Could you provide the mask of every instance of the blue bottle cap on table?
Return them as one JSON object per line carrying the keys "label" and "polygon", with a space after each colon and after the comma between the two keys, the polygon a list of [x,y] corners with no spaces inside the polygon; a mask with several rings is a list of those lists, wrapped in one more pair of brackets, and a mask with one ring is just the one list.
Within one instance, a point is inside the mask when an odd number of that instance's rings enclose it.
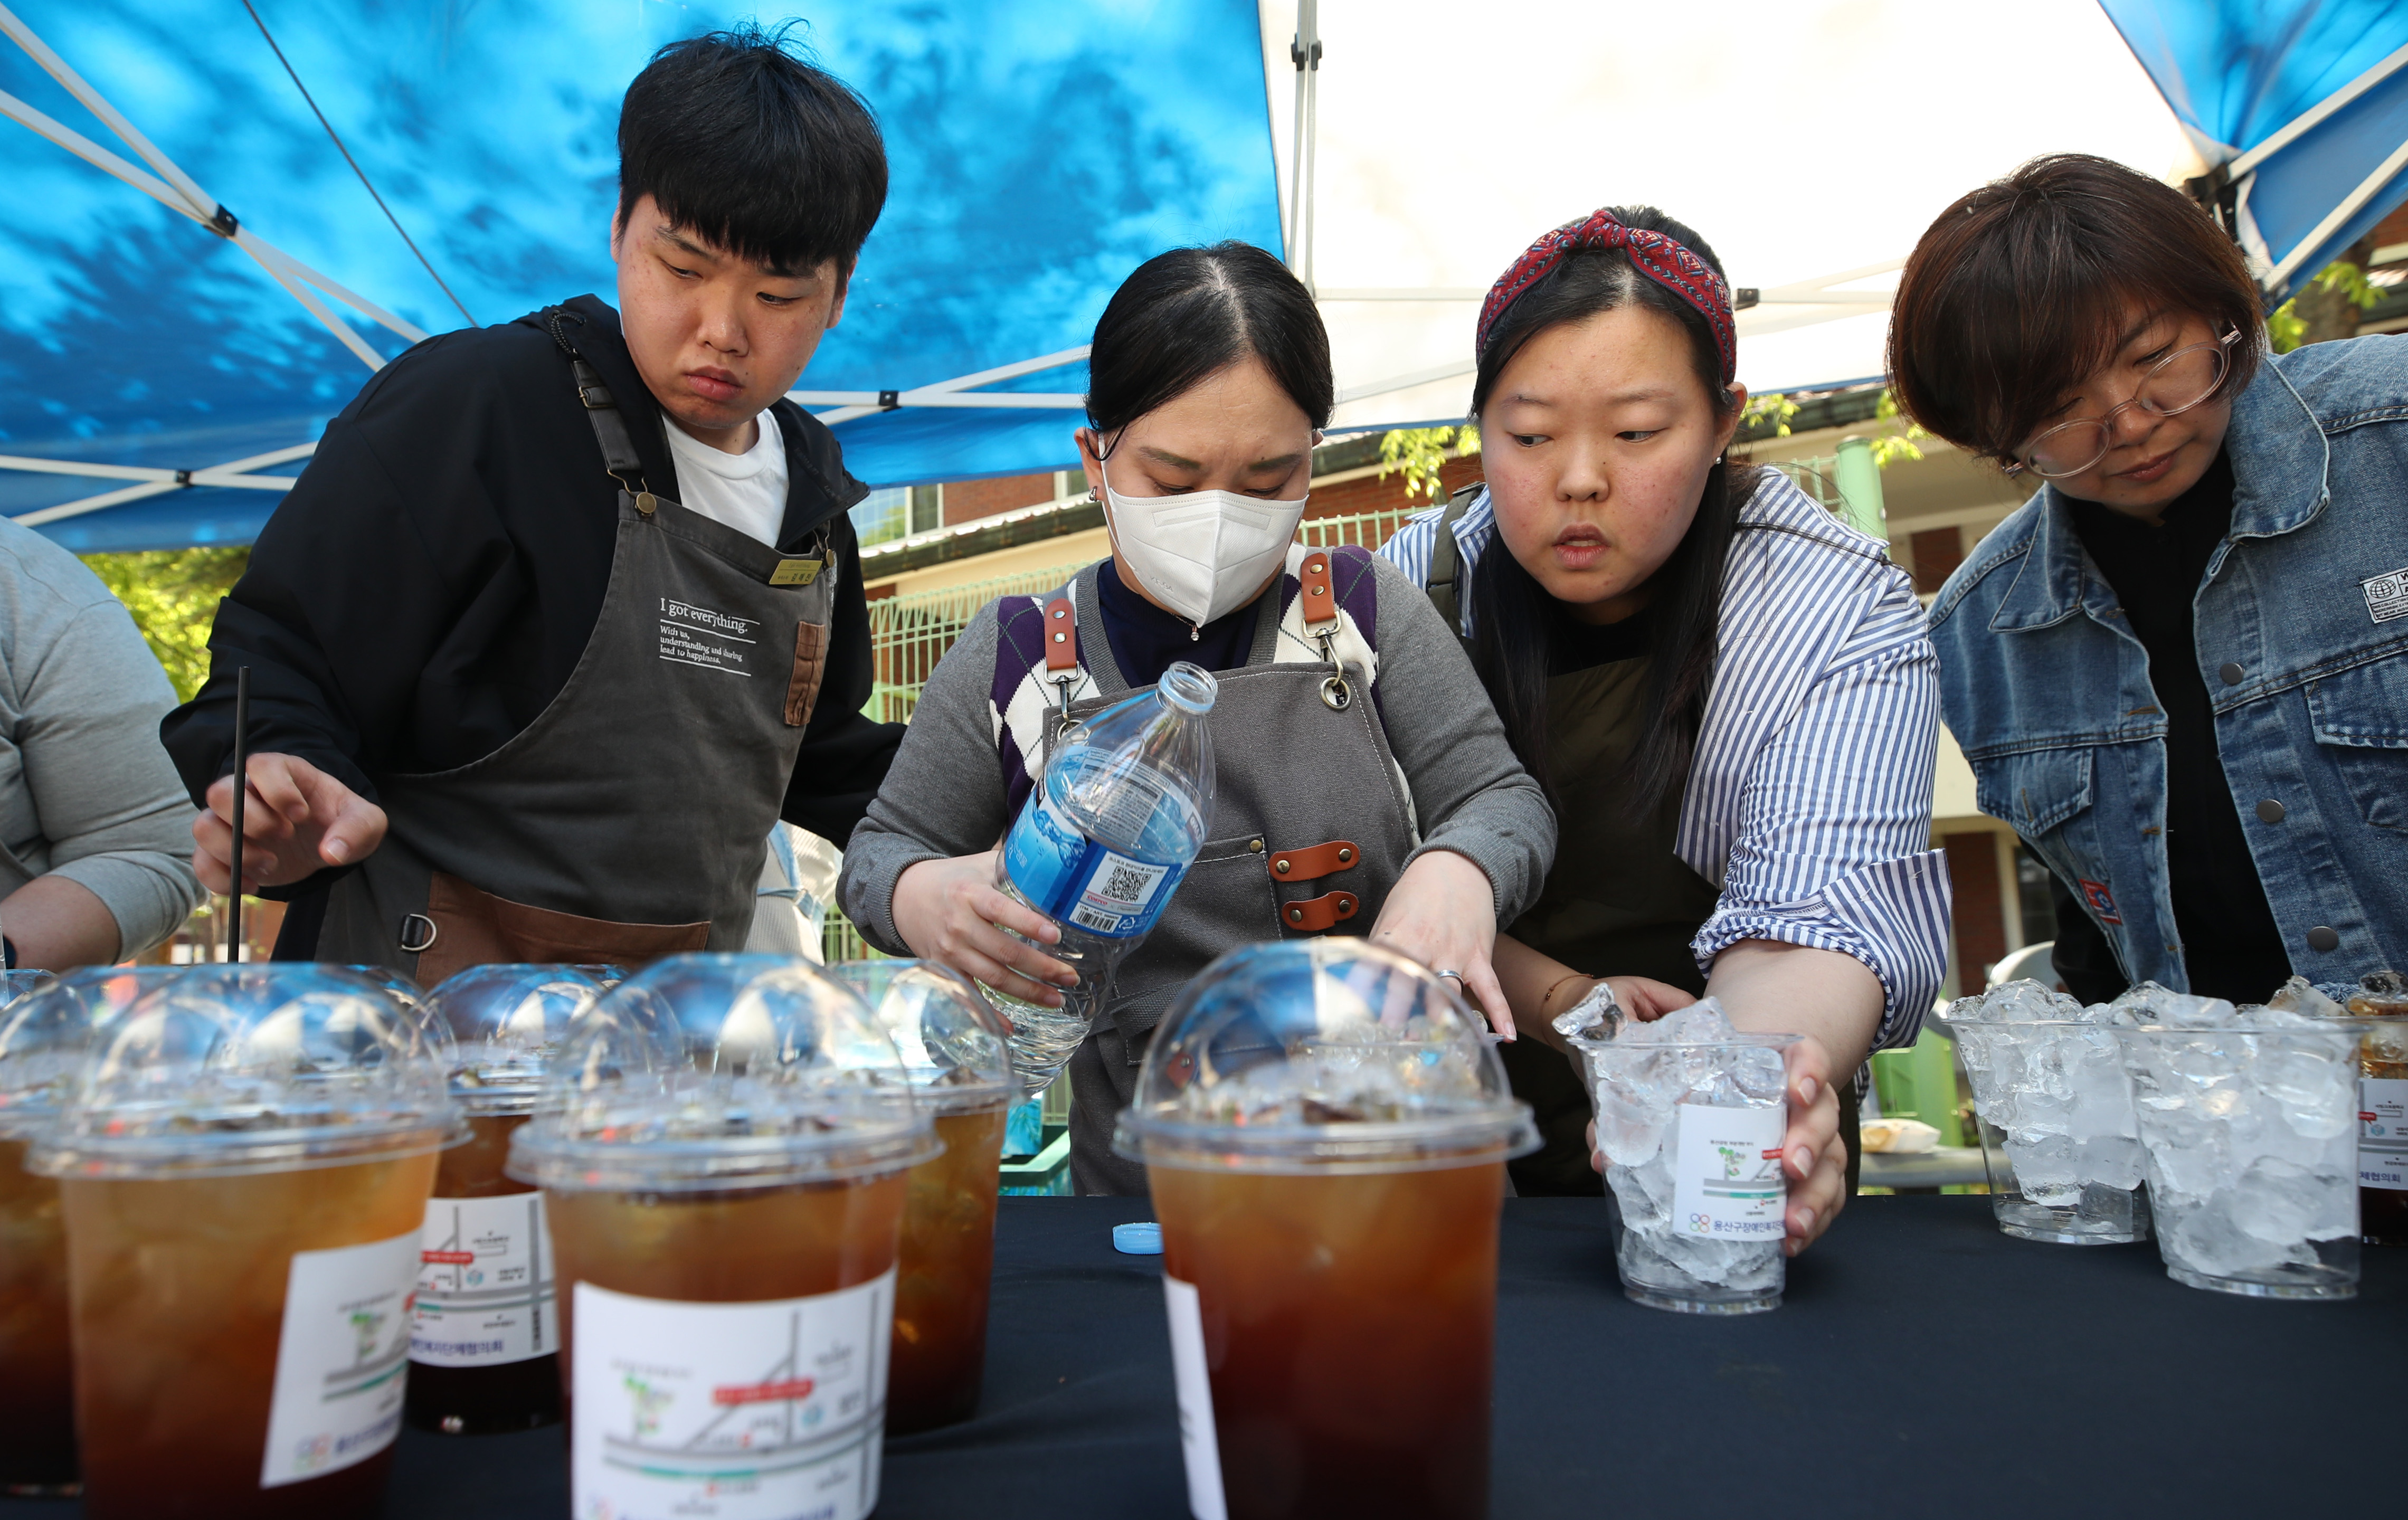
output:
{"label": "blue bottle cap on table", "polygon": [[1163,1254],[1161,1228],[1157,1222],[1120,1224],[1112,1228],[1114,1250],[1123,1254],[1145,1255]]}

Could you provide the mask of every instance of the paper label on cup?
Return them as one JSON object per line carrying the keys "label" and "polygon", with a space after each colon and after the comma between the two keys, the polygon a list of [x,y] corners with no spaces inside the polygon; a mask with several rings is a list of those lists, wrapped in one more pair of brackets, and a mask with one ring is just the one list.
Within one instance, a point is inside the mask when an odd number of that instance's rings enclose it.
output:
{"label": "paper label on cup", "polygon": [[1785,1183],[1781,1158],[1786,1126],[1785,1106],[1730,1108],[1684,1103],[1676,1108],[1677,1148],[1675,1152],[1673,1226],[1678,1233],[1713,1239],[1777,1240],[1784,1234]]}
{"label": "paper label on cup", "polygon": [[1164,1278],[1184,1465],[1191,1513],[1195,1520],[1227,1520],[1200,1311],[1200,1298],[1197,1286],[1166,1274]]}
{"label": "paper label on cup", "polygon": [[559,1349],[552,1257],[540,1192],[498,1197],[430,1199],[421,1240],[410,1359],[434,1366],[472,1367],[513,1363],[551,1354]]}
{"label": "paper label on cup", "polygon": [[380,1242],[294,1255],[289,1269],[261,1478],[263,1488],[308,1481],[364,1461],[391,1445],[399,1432],[411,1326],[410,1301],[420,1238],[413,1231]]}
{"label": "paper label on cup", "polygon": [[877,1506],[895,1282],[893,1269],[872,1282],[827,1294],[788,1299],[729,1303],[668,1301],[616,1293],[581,1281],[573,1287],[572,1514],[628,1520],[861,1520]]}
{"label": "paper label on cup", "polygon": [[2408,1190],[2408,1079],[2384,1079],[2362,1077],[2359,1083],[2359,1130],[2358,1152],[2359,1181],[2362,1187],[2388,1190]]}

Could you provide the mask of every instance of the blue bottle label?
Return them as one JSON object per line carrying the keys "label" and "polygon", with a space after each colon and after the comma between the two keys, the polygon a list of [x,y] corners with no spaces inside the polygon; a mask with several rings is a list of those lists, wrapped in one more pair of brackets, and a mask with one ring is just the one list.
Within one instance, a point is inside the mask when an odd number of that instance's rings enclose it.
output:
{"label": "blue bottle label", "polygon": [[1084,835],[1054,804],[1045,784],[1039,782],[1005,841],[1006,872],[1024,897],[1048,915],[1108,938],[1135,938],[1149,930],[1176,888],[1186,868],[1140,861],[1112,851]]}

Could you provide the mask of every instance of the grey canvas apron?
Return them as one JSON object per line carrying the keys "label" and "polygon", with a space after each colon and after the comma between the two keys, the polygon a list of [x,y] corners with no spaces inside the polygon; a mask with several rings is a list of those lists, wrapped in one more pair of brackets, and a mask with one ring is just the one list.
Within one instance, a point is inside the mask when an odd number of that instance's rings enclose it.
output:
{"label": "grey canvas apron", "polygon": [[[1264,597],[1247,666],[1215,674],[1220,692],[1207,719],[1214,748],[1215,782],[1210,838],[1145,941],[1119,968],[1087,1038],[1069,1063],[1073,1181],[1081,1194],[1145,1195],[1145,1169],[1111,1152],[1111,1126],[1132,1097],[1149,1035],[1186,982],[1219,954],[1242,945],[1326,932],[1367,934],[1414,845],[1403,788],[1363,671],[1323,662],[1274,664],[1283,598],[1277,586]],[[1069,705],[1068,718],[1081,721],[1135,694],[1118,668],[1101,623],[1095,566],[1075,581],[1079,652],[1099,695]],[[1324,699],[1327,681],[1346,676],[1349,698],[1338,707]],[[1049,758],[1061,728],[1050,724],[1044,748]]]}
{"label": "grey canvas apron", "polygon": [[428,986],[468,966],[494,961],[609,962],[631,966],[682,950],[740,950],[752,919],[768,831],[778,817],[823,673],[835,579],[824,536],[798,558],[649,492],[623,417],[601,380],[553,323],[611,474],[618,480],[616,541],[608,588],[593,634],[564,688],[526,728],[491,754],[454,769],[377,778],[390,829],[380,849],[331,888],[317,959],[399,967]]}

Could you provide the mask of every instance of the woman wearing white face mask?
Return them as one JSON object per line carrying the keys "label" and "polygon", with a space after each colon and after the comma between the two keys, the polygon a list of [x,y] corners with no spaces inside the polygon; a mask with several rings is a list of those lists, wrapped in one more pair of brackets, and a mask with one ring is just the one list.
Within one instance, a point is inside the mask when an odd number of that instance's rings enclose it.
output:
{"label": "woman wearing white face mask", "polygon": [[[888,779],[847,848],[839,903],[880,949],[939,959],[1014,996],[1058,1006],[1071,969],[996,925],[1051,943],[1053,925],[994,889],[994,849],[1040,772],[1060,710],[1046,667],[1040,609],[1059,595],[1076,606],[1076,659],[1069,713],[1082,719],[1154,683],[1174,660],[1214,670],[1221,689],[1211,717],[1217,772],[1211,836],[1144,943],[1119,966],[1094,1028],[1073,1060],[1073,1174],[1082,1193],[1143,1193],[1143,1169],[1110,1154],[1111,1125],[1130,1094],[1149,1033],[1186,980],[1226,949],[1283,934],[1366,933],[1453,976],[1510,1039],[1512,1020],[1489,963],[1497,925],[1528,907],[1552,860],[1555,825],[1538,788],[1521,767],[1463,652],[1416,584],[1362,549],[1309,552],[1292,541],[1306,503],[1312,449],[1334,401],[1326,337],[1309,294],[1273,256],[1243,244],[1168,252],[1140,268],[1113,297],[1096,331],[1081,456],[1106,513],[1114,552],[1056,592],[1002,598],[982,612],[932,673]],[[1324,699],[1332,674],[1345,676],[1352,700]]]}

